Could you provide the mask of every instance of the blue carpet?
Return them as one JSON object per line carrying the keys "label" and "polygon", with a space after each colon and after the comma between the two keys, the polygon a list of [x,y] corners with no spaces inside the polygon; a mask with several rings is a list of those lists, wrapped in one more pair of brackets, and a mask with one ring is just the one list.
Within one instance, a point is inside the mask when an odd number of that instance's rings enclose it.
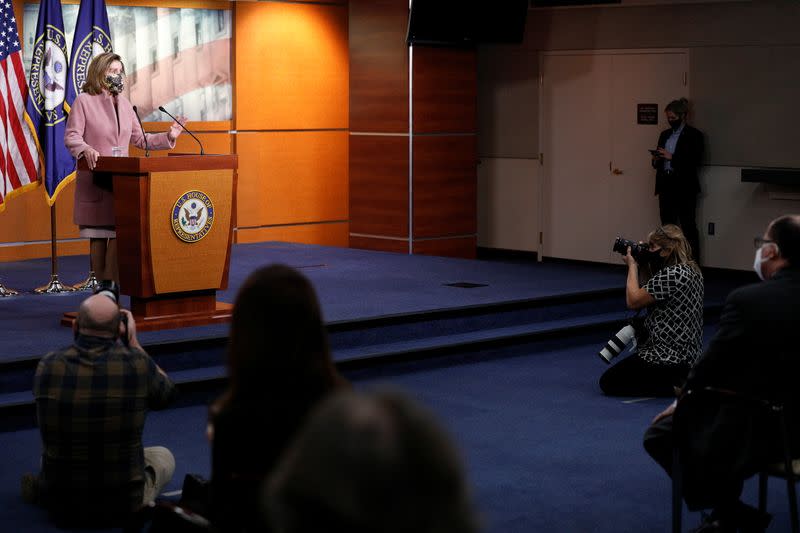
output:
{"label": "blue carpet", "polygon": [[[648,458],[641,445],[642,434],[652,417],[669,402],[663,399],[629,403],[600,395],[596,382],[605,367],[594,354],[605,338],[595,334],[418,362],[399,363],[347,374],[360,387],[390,386],[402,388],[436,412],[463,452],[477,504],[488,533],[571,532],[669,532],[670,488],[668,477]],[[0,433],[0,447],[5,451],[0,476],[0,523],[6,531],[52,531],[41,511],[22,503],[18,495],[19,475],[37,468],[39,444],[36,430]],[[174,451],[178,463],[175,479],[166,490],[177,490],[185,472],[209,473],[209,451],[204,435],[206,408],[201,406],[150,413],[144,443],[166,445]],[[776,516],[769,531],[788,531],[788,514],[784,486],[774,481],[770,487],[770,511]],[[699,522],[699,514],[685,513],[685,530]],[[746,501],[755,502],[754,483],[750,481],[745,492]]]}
{"label": "blue carpet", "polygon": [[[583,265],[539,263],[521,264],[387,253],[332,247],[284,243],[258,243],[233,246],[229,288],[219,293],[218,300],[232,302],[238,289],[249,274],[258,267],[275,262],[284,263],[299,269],[309,277],[318,292],[325,320],[330,324],[354,320],[410,314],[449,308],[461,308],[623,287],[624,277],[619,270],[601,265]],[[0,264],[0,283],[24,291],[20,296],[0,299],[0,323],[5,334],[0,358],[11,359],[40,355],[69,342],[70,332],[58,324],[63,312],[75,310],[86,294],[35,295],[30,292],[49,279],[50,261],[42,259]],[[227,335],[227,326],[220,325],[141,333],[142,344]],[[86,277],[87,256],[72,256],[59,259],[60,280],[74,283]],[[488,286],[468,289],[444,286],[456,282],[480,283]]]}

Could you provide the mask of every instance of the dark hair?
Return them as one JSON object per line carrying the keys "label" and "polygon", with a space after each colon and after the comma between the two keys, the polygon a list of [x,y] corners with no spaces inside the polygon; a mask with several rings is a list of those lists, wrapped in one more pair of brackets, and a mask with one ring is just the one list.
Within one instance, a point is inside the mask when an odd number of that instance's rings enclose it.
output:
{"label": "dark hair", "polygon": [[780,254],[788,262],[790,266],[800,266],[800,215],[784,215],[774,220],[770,225],[768,232],[769,237],[776,243]]}
{"label": "dark hair", "polygon": [[665,108],[665,112],[672,112],[682,118],[688,114],[689,110],[689,102],[686,98],[682,97],[682,98],[669,102]]}
{"label": "dark hair", "polygon": [[471,533],[479,530],[459,454],[434,417],[403,394],[388,392],[361,394],[348,392],[331,397],[314,412],[270,477],[264,495],[264,509],[274,530],[283,533],[315,533],[319,531],[330,533]]}
{"label": "dark hair", "polygon": [[[212,407],[212,414],[231,402],[246,404],[252,399],[260,406],[269,405],[274,409],[302,412],[341,381],[332,362],[326,332],[315,291],[308,279],[294,269],[284,265],[274,265],[258,269],[249,276],[237,294],[234,306],[228,351],[229,389]],[[281,406],[282,401],[291,404]]]}

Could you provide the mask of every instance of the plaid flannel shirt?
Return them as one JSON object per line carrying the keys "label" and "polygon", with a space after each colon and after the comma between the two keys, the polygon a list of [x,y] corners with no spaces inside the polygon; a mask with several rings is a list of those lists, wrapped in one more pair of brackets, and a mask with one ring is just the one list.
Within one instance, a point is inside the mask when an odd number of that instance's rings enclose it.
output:
{"label": "plaid flannel shirt", "polygon": [[38,421],[43,444],[42,479],[53,501],[60,506],[111,505],[122,510],[135,510],[142,504],[144,481],[144,464],[142,434],[147,410],[164,408],[175,396],[175,387],[170,379],[158,371],[156,364],[144,351],[128,348],[110,339],[79,336],[74,345],[47,355],[40,360],[36,372],[33,391],[36,399]]}

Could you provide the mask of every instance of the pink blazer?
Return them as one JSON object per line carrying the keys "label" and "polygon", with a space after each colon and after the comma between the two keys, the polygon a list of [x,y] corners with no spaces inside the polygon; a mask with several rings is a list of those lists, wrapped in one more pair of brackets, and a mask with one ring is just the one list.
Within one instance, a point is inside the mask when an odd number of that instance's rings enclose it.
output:
{"label": "pink blazer", "polygon": [[[122,155],[127,156],[130,143],[144,149],[144,134],[138,122],[130,102],[121,95],[117,97],[118,112],[115,111],[112,95],[106,91],[98,95],[80,94],[74,101],[67,122],[65,134],[65,145],[74,157],[80,158],[87,147],[91,147],[99,152],[100,156],[112,156],[112,147],[122,147]],[[92,172],[77,171],[74,210],[74,221],[76,225],[95,226],[114,226],[113,196],[110,192],[93,184]],[[174,147],[174,142],[169,142],[168,133],[146,134],[149,149],[169,149]]]}

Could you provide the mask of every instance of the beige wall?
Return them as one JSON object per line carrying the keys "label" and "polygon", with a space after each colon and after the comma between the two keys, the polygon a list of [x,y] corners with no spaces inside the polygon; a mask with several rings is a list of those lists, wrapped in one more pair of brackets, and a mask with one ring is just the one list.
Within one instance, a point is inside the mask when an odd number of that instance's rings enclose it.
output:
{"label": "beige wall", "polygon": [[[789,0],[760,0],[745,2],[603,8],[549,9],[529,10],[525,41],[520,45],[484,46],[479,50],[478,77],[479,157],[498,159],[535,159],[539,153],[539,52],[553,50],[603,50],[673,48],[690,50],[689,95],[695,106],[693,122],[708,134],[708,160],[702,176],[704,191],[699,201],[698,220],[705,244],[704,265],[748,270],[752,261],[752,240],[772,217],[788,211],[800,212],[800,202],[772,199],[764,186],[740,183],[740,165],[800,167],[800,152],[794,148],[796,135],[788,133],[800,119],[800,108],[794,102],[800,88],[800,68],[786,65],[785,58],[794,57],[800,42],[800,3]],[[495,187],[511,187],[503,194],[513,198],[525,197],[535,178],[520,182],[506,175],[511,169],[497,163],[483,180],[496,180],[497,184],[484,183],[479,193],[484,195]],[[522,234],[511,238],[493,233],[485,223],[478,235],[483,246],[502,248],[510,241],[532,242],[538,235],[538,228],[517,227]],[[495,204],[486,197],[479,196],[479,220],[498,219]],[[715,222],[716,236],[706,236],[707,222]]]}
{"label": "beige wall", "polygon": [[538,234],[540,230],[539,211],[539,160],[518,158],[481,158],[478,168],[478,231],[479,237],[478,246],[492,248],[538,252]]}

